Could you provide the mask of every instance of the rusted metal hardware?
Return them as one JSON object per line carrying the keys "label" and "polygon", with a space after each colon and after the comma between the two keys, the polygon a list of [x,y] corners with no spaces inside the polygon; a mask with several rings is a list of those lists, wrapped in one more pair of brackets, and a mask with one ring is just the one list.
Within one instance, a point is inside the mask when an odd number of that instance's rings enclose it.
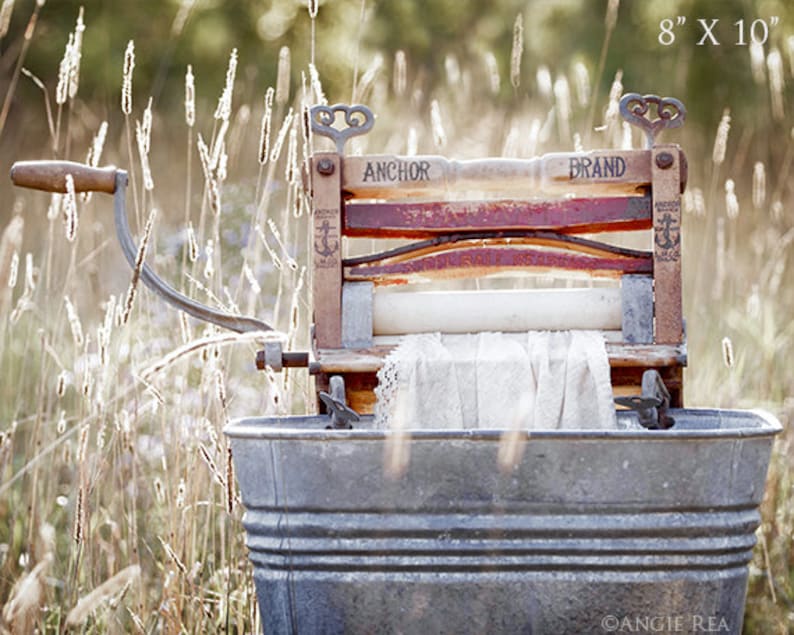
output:
{"label": "rusted metal hardware", "polygon": [[305,368],[309,367],[309,353],[305,351],[290,351],[284,352],[281,342],[267,342],[263,350],[258,351],[256,357],[256,366],[258,370],[265,370],[266,367],[270,367],[274,372],[280,372],[285,368]]}
{"label": "rusted metal hardware", "polygon": [[615,398],[615,402],[637,412],[639,421],[642,426],[651,430],[671,428],[674,424],[674,419],[668,415],[671,400],[669,392],[657,370],[649,369],[644,372],[642,378],[642,391],[640,396],[619,397]]}
{"label": "rusted metal hardware", "polygon": [[[682,102],[674,98],[668,97],[663,98],[653,94],[643,95],[636,93],[628,93],[621,98],[619,106],[622,117],[629,123],[642,129],[646,135],[647,147],[651,148],[654,144],[657,136],[663,129],[676,128],[682,126],[686,117],[686,110]],[[645,118],[652,104],[656,106],[657,114],[657,119]],[[670,162],[666,167],[672,166],[672,155],[670,155]]]}
{"label": "rusted metal hardware", "polygon": [[[361,105],[354,105],[336,104],[331,106],[320,105],[314,106],[310,109],[311,128],[314,133],[330,138],[335,142],[337,154],[344,155],[344,145],[350,137],[364,134],[370,130],[374,123],[374,115],[368,107]],[[343,113],[346,127],[341,129],[335,128],[334,125],[337,113]],[[332,174],[334,165],[330,165],[330,171],[325,171],[321,164],[317,170],[322,174]]]}
{"label": "rusted metal hardware", "polygon": [[318,163],[317,167],[317,171],[321,174],[325,176],[329,176],[334,173],[335,169],[333,162],[328,159],[321,159]]}
{"label": "rusted metal hardware", "polygon": [[330,394],[321,390],[319,394],[319,398],[325,406],[331,418],[331,424],[326,429],[352,429],[352,423],[360,421],[360,415],[348,406],[347,407],[344,379],[338,375],[330,376]]}
{"label": "rusted metal hardware", "polygon": [[673,166],[674,162],[674,156],[669,152],[663,152],[658,154],[656,158],[656,162],[657,166],[661,169],[668,169]]}

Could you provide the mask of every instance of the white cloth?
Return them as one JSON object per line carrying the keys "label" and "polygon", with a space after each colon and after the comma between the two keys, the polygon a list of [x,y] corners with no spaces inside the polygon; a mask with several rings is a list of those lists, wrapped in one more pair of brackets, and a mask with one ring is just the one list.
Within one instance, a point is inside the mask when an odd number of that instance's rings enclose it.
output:
{"label": "white cloth", "polygon": [[609,366],[603,335],[596,331],[534,331],[521,334],[485,333],[461,335],[419,334],[406,336],[387,358],[378,374],[375,415],[376,427],[398,429],[449,429],[472,428],[503,429],[617,429]]}

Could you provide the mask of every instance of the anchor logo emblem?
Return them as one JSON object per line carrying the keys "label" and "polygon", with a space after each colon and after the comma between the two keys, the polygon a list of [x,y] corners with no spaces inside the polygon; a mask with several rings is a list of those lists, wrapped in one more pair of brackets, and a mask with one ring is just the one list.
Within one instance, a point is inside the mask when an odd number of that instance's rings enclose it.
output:
{"label": "anchor logo emblem", "polygon": [[324,220],[319,229],[320,233],[319,245],[316,239],[315,242],[315,252],[320,256],[326,258],[331,256],[337,252],[339,248],[339,241],[334,241],[332,245],[329,241],[329,235],[332,229],[328,220]]}
{"label": "anchor logo emblem", "polygon": [[669,213],[665,213],[661,218],[657,227],[655,238],[655,243],[662,251],[666,259],[674,259],[678,248],[680,244],[680,228],[677,223],[675,218]]}

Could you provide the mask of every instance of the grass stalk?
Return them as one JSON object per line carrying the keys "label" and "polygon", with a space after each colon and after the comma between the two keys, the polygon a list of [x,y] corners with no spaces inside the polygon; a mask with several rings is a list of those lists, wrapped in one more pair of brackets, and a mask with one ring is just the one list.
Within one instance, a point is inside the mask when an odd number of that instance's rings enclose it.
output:
{"label": "grass stalk", "polygon": [[2,136],[16,90],[17,84],[35,32],[39,14],[44,3],[36,2],[24,34],[23,44],[15,66],[11,81],[0,111],[0,139]]}

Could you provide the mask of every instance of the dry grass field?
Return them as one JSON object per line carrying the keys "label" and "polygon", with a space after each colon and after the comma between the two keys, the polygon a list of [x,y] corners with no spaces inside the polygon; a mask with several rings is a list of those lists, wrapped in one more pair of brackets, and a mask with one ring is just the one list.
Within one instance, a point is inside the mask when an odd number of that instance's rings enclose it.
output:
{"label": "dry grass field", "polygon": [[[268,375],[252,368],[258,340],[230,335],[181,316],[132,279],[114,236],[111,198],[104,194],[63,196],[13,189],[4,183],[0,251],[0,632],[86,632],[248,633],[261,631],[230,452],[221,428],[233,417],[310,410],[312,387],[304,370]],[[0,128],[7,160],[55,157],[125,167],[131,176],[126,205],[137,240],[146,242],[146,259],[161,276],[201,302],[265,319],[295,348],[308,347],[309,307],[307,204],[300,175],[311,144],[302,125],[304,107],[326,99],[322,76],[312,68],[290,68],[289,54],[256,63],[278,66],[278,81],[271,89],[248,85],[232,51],[226,77],[197,77],[187,70],[184,116],[152,108],[146,86],[137,85],[133,58],[159,54],[128,45],[124,68],[118,68],[120,108],[107,123],[79,99],[81,41],[95,36],[78,22],[60,67],[59,85],[42,86],[37,102],[14,106],[39,113],[36,133]],[[794,38],[746,56],[746,64],[761,75],[756,88],[770,97],[759,118],[774,118],[779,136],[760,145],[774,144],[783,160],[770,165],[753,151],[760,143],[753,129],[732,125],[728,104],[710,120],[666,134],[688,151],[691,170],[684,217],[685,306],[690,356],[685,401],[690,406],[767,408],[787,426],[775,445],[751,575],[745,627],[748,633],[791,633],[794,620],[794,440],[789,425],[794,415],[794,104],[783,99],[783,87],[794,82]],[[354,100],[369,105],[379,118],[370,136],[352,142],[352,151],[441,153],[462,158],[488,155],[526,157],[557,149],[639,146],[643,141],[617,121],[616,97],[633,89],[616,76],[597,76],[597,60],[538,67],[522,57],[517,32],[512,61],[483,56],[483,64],[466,68],[448,56],[444,81],[429,95],[415,85],[416,71],[403,56],[362,58],[350,84]],[[508,83],[532,87],[531,94],[507,109],[491,95]],[[219,86],[217,107],[204,107],[193,98],[195,82]],[[36,82],[17,65],[7,72],[19,82]],[[31,119],[3,117],[2,127]],[[349,94],[326,96],[329,102],[351,100]],[[45,140],[31,147],[28,136]]]}

